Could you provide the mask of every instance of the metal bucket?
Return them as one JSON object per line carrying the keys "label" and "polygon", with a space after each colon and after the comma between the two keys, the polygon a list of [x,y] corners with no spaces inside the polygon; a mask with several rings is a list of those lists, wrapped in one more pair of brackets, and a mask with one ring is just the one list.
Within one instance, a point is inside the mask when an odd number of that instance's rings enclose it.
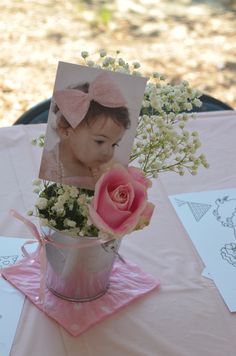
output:
{"label": "metal bucket", "polygon": [[46,245],[46,256],[47,260],[46,271],[46,284],[50,291],[61,298],[72,301],[90,301],[103,295],[107,290],[109,286],[109,280],[113,265],[117,257],[117,253],[120,243],[120,239],[110,241],[106,243],[101,243],[97,238],[89,237],[71,237],[53,229],[46,228],[42,228],[43,235],[47,236],[55,243],[63,246],[58,246],[48,243]]}

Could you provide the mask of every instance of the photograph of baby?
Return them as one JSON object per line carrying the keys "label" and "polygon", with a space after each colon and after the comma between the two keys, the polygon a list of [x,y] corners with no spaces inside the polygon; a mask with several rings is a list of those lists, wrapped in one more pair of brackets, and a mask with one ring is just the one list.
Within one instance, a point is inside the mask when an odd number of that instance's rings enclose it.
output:
{"label": "photograph of baby", "polygon": [[63,62],[59,62],[49,114],[44,148],[40,167],[39,178],[65,184],[74,185],[81,188],[94,189],[96,183],[100,176],[117,162],[127,166],[136,131],[140,111],[147,79],[142,77],[134,76],[102,69],[94,68]]}

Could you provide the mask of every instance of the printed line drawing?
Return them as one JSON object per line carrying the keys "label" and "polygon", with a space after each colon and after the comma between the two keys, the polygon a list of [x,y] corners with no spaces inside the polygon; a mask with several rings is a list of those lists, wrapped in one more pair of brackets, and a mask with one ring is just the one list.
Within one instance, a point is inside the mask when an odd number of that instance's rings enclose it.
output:
{"label": "printed line drawing", "polygon": [[236,239],[236,199],[230,199],[228,195],[220,199],[219,197],[215,202],[215,203],[217,207],[213,210],[213,214],[216,218],[224,227],[231,228],[234,230],[234,236]]}
{"label": "printed line drawing", "polygon": [[178,207],[180,207],[186,204],[187,204],[194,217],[197,222],[199,222],[203,217],[208,212],[212,205],[210,204],[193,202],[189,201],[185,201],[177,199],[175,199],[176,202]]}
{"label": "printed line drawing", "polygon": [[236,267],[236,244],[234,243],[230,243],[228,244],[227,244],[223,247],[222,247],[220,251],[221,255],[222,258],[235,267]]}
{"label": "printed line drawing", "polygon": [[[215,201],[216,207],[213,211],[213,214],[216,218],[218,222],[220,222],[223,227],[229,228],[233,229],[234,235],[235,240],[236,238],[236,199],[232,198],[231,200],[228,195],[223,197],[224,198],[219,198]],[[221,257],[230,264],[235,267],[236,267],[236,243],[232,242],[233,243],[228,243],[223,246],[220,250]]]}
{"label": "printed line drawing", "polygon": [[11,255],[9,256],[0,256],[0,268],[8,267],[15,264],[19,256],[17,255]]}

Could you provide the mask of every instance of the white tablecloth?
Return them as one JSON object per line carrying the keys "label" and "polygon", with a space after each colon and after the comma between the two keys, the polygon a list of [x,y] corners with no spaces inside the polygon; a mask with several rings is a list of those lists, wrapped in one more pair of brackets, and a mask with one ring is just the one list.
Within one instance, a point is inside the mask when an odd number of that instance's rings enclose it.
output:
{"label": "white tablecloth", "polygon": [[[210,166],[208,170],[201,168],[197,176],[187,175],[180,177],[173,173],[163,174],[154,182],[150,197],[157,207],[150,226],[144,230],[132,234],[124,239],[120,250],[121,254],[136,263],[146,272],[161,280],[161,289],[152,292],[89,330],[77,338],[70,335],[26,300],[17,330],[11,352],[11,356],[89,356],[97,355],[110,356],[211,356],[236,355],[236,315],[229,312],[213,282],[201,276],[204,265],[201,260],[174,211],[168,199],[169,194],[236,187],[236,112],[231,112],[200,113],[198,118],[190,123],[191,128],[200,132],[202,144],[200,151],[206,153]],[[41,155],[41,148],[30,145],[31,140],[45,131],[45,125],[27,125],[0,129],[0,235],[12,237],[32,237],[25,226],[9,215],[9,209],[14,208],[23,215],[33,206],[36,196],[32,192],[32,180],[37,177]]]}

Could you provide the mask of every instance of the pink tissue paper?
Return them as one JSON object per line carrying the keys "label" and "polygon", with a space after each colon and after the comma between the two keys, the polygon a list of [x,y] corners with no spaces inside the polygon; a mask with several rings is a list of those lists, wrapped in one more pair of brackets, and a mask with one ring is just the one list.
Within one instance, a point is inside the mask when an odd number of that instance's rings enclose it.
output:
{"label": "pink tissue paper", "polygon": [[117,259],[114,265],[111,275],[109,288],[105,294],[101,297],[92,301],[86,302],[73,302],[62,299],[56,296],[45,286],[44,296],[44,300],[40,301],[39,297],[40,283],[40,262],[37,260],[23,259],[22,261],[1,271],[2,275],[14,286],[26,295],[31,302],[42,311],[58,323],[73,336],[78,336],[90,328],[118,311],[122,308],[158,287],[160,283],[158,280],[145,273],[136,265],[129,261],[123,262]]}

